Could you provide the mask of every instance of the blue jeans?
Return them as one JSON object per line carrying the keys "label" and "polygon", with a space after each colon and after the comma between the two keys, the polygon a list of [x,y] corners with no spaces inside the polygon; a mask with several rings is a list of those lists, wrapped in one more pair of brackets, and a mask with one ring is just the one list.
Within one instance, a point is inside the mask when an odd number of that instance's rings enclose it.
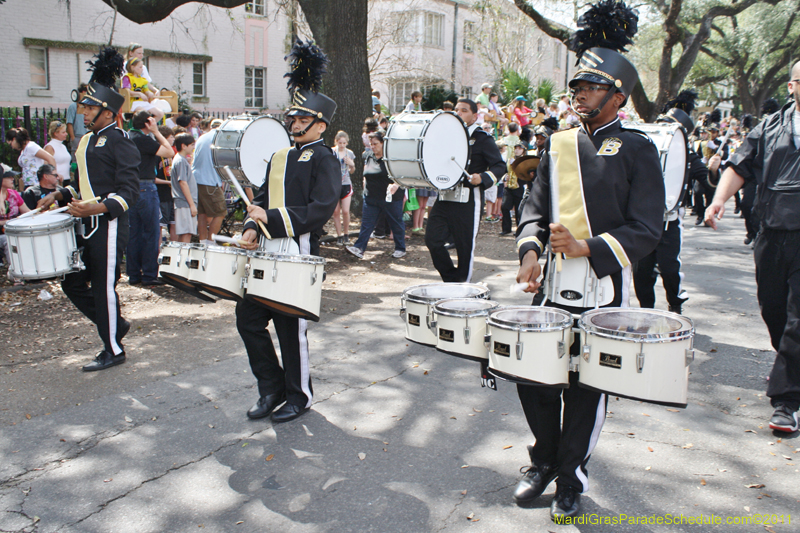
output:
{"label": "blue jeans", "polygon": [[384,212],[392,231],[395,246],[395,250],[405,251],[405,226],[403,222],[403,209],[404,199],[392,202],[386,202],[384,198],[376,199],[370,196],[365,196],[362,208],[362,218],[359,236],[354,246],[362,251],[366,250],[370,236],[375,228],[380,213]]}
{"label": "blue jeans", "polygon": [[157,259],[159,251],[160,238],[160,204],[156,186],[154,182],[141,182],[139,198],[137,202],[129,211],[130,236],[126,254],[126,272],[132,282],[145,281],[155,281],[158,275],[158,268]]}

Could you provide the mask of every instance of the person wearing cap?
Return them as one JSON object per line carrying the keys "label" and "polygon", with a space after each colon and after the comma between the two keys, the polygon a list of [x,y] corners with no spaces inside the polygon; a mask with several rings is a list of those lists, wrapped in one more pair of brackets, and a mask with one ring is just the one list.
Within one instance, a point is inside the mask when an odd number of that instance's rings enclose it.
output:
{"label": "person wearing cap", "polygon": [[488,109],[490,108],[490,97],[492,86],[490,83],[483,83],[481,87],[481,92],[476,98],[476,103]]}
{"label": "person wearing cap", "polygon": [[[538,279],[542,270],[539,259],[545,252],[548,240],[552,252],[564,254],[567,261],[586,258],[598,280],[609,276],[614,288],[609,307],[627,306],[632,264],[653,251],[661,235],[665,196],[658,150],[646,134],[623,128],[617,115],[638,81],[638,75],[633,65],[618,52],[633,40],[623,43],[606,41],[587,45],[587,40],[576,39],[580,44],[576,49],[580,67],[569,84],[573,107],[581,119],[581,127],[553,134],[546,143],[549,155],[557,154],[558,197],[551,198],[551,179],[555,177],[549,156],[541,160],[529,197],[524,204],[517,240],[520,263],[517,281],[527,283],[526,292],[535,293],[541,285]],[[589,490],[587,464],[600,434],[607,408],[607,394],[578,386],[578,372],[569,372],[569,387],[564,389],[518,384],[518,394],[535,443],[527,448],[532,463],[515,489],[513,500],[520,506],[530,506],[555,478],[556,492],[550,507],[551,518],[558,523],[579,513],[581,494]],[[615,18],[624,20],[625,35],[631,28],[635,34],[637,15],[620,2],[613,8],[620,11]],[[578,25],[582,28],[598,21],[596,5],[579,19]],[[615,30],[606,26],[607,17],[601,17],[604,31],[594,31],[594,35],[614,35]],[[551,220],[551,202],[558,203],[560,216],[558,223]],[[588,309],[550,303],[575,315]],[[576,339],[569,353],[577,356],[580,342]]]}
{"label": "person wearing cap", "polygon": [[[656,299],[655,293],[656,271],[657,265],[665,292],[669,311],[682,315],[682,306],[689,297],[687,292],[683,289],[680,257],[683,239],[683,226],[682,221],[685,211],[686,195],[681,202],[670,211],[664,214],[665,227],[661,238],[655,250],[634,264],[633,269],[633,279],[636,297],[641,308],[654,308]],[[679,124],[688,138],[689,133],[693,131],[695,125],[689,114],[694,109],[696,92],[690,90],[681,92],[678,97],[666,104],[667,110],[657,118],[656,123]],[[688,167],[683,176],[683,191],[687,190],[692,182],[708,180],[709,170],[698,155],[688,146]],[[712,159],[712,164],[719,165],[719,155]]]}
{"label": "person wearing cap", "polygon": [[724,172],[711,205],[707,208],[705,221],[715,230],[725,211],[725,202],[746,183],[757,183],[755,207],[759,214],[760,228],[754,247],[758,301],[763,319],[768,328],[772,344],[777,353],[770,374],[766,393],[774,410],[769,422],[770,429],[790,433],[798,431],[800,424],[797,411],[800,406],[800,285],[800,61],[792,66],[787,87],[792,99],[777,112],[766,117],[750,132],[731,158],[730,165]]}
{"label": "person wearing cap", "polygon": [[[330,219],[338,203],[341,190],[341,173],[339,161],[331,148],[325,145],[321,137],[328,127],[336,109],[336,103],[317,89],[323,73],[302,68],[303,64],[324,64],[328,59],[314,44],[297,42],[290,53],[292,68],[290,78],[292,102],[286,117],[287,126],[294,141],[293,146],[276,151],[269,161],[264,184],[248,210],[242,240],[248,243],[244,248],[256,250],[259,231],[256,221],[263,223],[272,238],[289,238],[295,241],[301,254],[319,255],[319,233],[326,221]],[[260,419],[271,415],[274,423],[288,422],[306,413],[311,407],[313,396],[310,369],[306,319],[280,313],[271,308],[244,299],[236,305],[236,326],[246,348],[252,372],[257,379],[259,398],[246,414],[250,419]],[[279,361],[267,326],[271,320],[274,325],[280,345],[282,366]]]}
{"label": "person wearing cap", "polygon": [[76,155],[78,163],[78,178],[74,184],[50,194],[38,202],[38,207],[46,207],[57,201],[66,203],[72,216],[82,219],[85,236],[77,236],[77,244],[82,250],[81,256],[86,268],[66,275],[61,285],[64,292],[77,308],[95,324],[104,347],[83,370],[88,372],[101,370],[124,363],[126,359],[122,339],[130,328],[130,323],[121,316],[119,297],[115,289],[120,276],[120,266],[129,236],[128,209],[137,203],[139,192],[139,151],[126,132],[116,126],[116,116],[125,99],[112,87],[122,66],[122,57],[111,47],[100,52],[92,66],[94,70],[87,92],[79,103],[84,106],[84,122],[89,132],[81,138]]}
{"label": "person wearing cap", "polygon": [[507,175],[504,193],[501,206],[502,214],[501,231],[499,236],[506,236],[512,233],[511,211],[514,210],[517,226],[519,226],[521,213],[520,208],[520,204],[525,193],[525,187],[520,181],[512,166],[515,160],[526,155],[527,151],[523,144],[518,143],[513,150],[507,162]]}
{"label": "person wearing cap", "polygon": [[515,97],[513,111],[515,120],[521,128],[531,124],[531,116],[532,110],[524,105],[527,101],[526,97],[520,95]]}

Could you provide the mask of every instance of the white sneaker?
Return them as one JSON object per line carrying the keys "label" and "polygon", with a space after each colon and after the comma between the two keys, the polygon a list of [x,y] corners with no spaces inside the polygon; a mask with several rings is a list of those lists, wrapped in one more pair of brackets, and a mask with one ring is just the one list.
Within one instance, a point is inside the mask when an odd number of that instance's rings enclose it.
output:
{"label": "white sneaker", "polygon": [[363,252],[359,249],[354,246],[346,246],[346,250],[353,255],[360,259],[363,259]]}
{"label": "white sneaker", "polygon": [[401,258],[405,256],[406,255],[406,251],[396,250],[395,249],[391,256],[394,258]]}

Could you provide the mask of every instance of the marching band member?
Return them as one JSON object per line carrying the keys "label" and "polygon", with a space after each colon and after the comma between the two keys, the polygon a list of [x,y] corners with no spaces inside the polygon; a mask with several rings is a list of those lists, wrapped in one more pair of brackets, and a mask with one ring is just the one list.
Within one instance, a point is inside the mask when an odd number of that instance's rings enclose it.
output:
{"label": "marching band member", "polygon": [[[105,347],[92,362],[83,367],[83,371],[97,371],[124,363],[126,359],[122,339],[130,328],[130,323],[121,317],[119,297],[115,289],[120,276],[120,264],[129,237],[128,209],[138,200],[140,155],[136,146],[126,133],[116,125],[116,116],[125,99],[114,88],[116,77],[122,68],[123,58],[112,48],[105,48],[91,65],[93,72],[87,91],[79,103],[85,107],[84,118],[88,133],[81,138],[76,154],[79,178],[77,185],[59,189],[39,201],[37,207],[48,207],[56,200],[69,204],[69,214],[82,219],[85,237],[78,235],[77,240],[86,269],[66,275],[61,288],[75,306],[95,324]],[[99,196],[100,200],[85,201]]]}
{"label": "marching band member", "polygon": [[[472,147],[469,165],[467,171],[470,177],[463,176],[461,184],[453,190],[439,192],[439,197],[429,213],[425,241],[434,265],[444,282],[469,282],[472,276],[475,241],[479,227],[481,208],[481,192],[495,185],[505,172],[505,165],[493,137],[481,129],[476,122],[478,108],[476,102],[462,97],[455,106],[455,111],[464,122],[469,132],[469,142]],[[445,245],[448,238],[455,244],[458,260],[458,267],[454,265]]]}
{"label": "marching band member", "polygon": [[[292,104],[287,114],[287,123],[295,145],[275,152],[268,165],[266,179],[259,194],[248,208],[248,217],[242,239],[250,243],[246,249],[257,249],[257,221],[263,222],[273,238],[293,238],[297,243],[301,254],[319,255],[319,231],[332,215],[339,199],[341,188],[341,173],[338,159],[321,138],[328,126],[336,108],[334,101],[318,91],[327,58],[317,46],[297,41],[290,54],[292,70],[290,77]],[[307,320],[283,315],[245,299],[236,306],[237,328],[246,348],[252,371],[258,382],[259,400],[246,414],[253,420],[271,415],[274,423],[291,421],[309,410],[313,400],[309,366]],[[274,325],[280,345],[283,367],[279,362],[267,326],[271,320]],[[275,411],[285,401],[284,405]]]}
{"label": "marching band member", "polygon": [[[524,203],[521,228],[517,231],[517,245],[521,264],[516,281],[529,283],[526,292],[535,293],[539,287],[540,259],[549,238],[552,252],[565,254],[568,259],[586,257],[598,278],[610,276],[614,287],[612,306],[627,306],[632,264],[654,249],[661,235],[665,196],[658,151],[645,134],[622,127],[617,114],[638,81],[638,75],[633,65],[620,54],[636,32],[638,15],[620,2],[604,0],[589,9],[578,21],[580,29],[573,38],[580,67],[569,84],[573,107],[581,118],[581,127],[556,133],[548,140],[549,150],[557,153],[559,189],[558,202],[561,223],[551,223],[551,165],[548,156],[539,164],[529,199]],[[515,490],[513,501],[522,506],[531,504],[555,478],[557,487],[550,509],[551,518],[557,522],[579,514],[581,494],[589,489],[586,465],[595,446],[605,419],[607,395],[577,386],[577,372],[571,372],[567,389],[518,385],[518,395],[536,443],[528,448],[532,463]],[[586,311],[580,308],[560,306],[574,314]],[[576,354],[580,342],[576,340],[570,352]],[[627,37],[616,42],[611,40],[615,34]]]}

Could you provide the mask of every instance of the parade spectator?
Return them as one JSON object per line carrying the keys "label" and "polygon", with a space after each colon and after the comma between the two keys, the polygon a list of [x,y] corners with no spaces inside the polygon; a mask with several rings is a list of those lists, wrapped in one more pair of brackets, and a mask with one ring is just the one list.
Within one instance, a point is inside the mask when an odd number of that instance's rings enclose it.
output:
{"label": "parade spectator", "polygon": [[[73,161],[75,161],[74,156],[77,150],[78,144],[80,140],[87,132],[83,120],[83,113],[78,113],[78,106],[77,102],[83,99],[87,91],[87,86],[84,82],[77,87],[78,96],[77,101],[71,103],[68,107],[66,117],[66,122],[67,132],[69,136],[70,144],[70,151],[73,155]],[[83,107],[80,108],[82,112]]]}
{"label": "parade spectator", "polygon": [[559,114],[565,112],[571,108],[570,101],[570,94],[562,94],[557,105]]}
{"label": "parade spectator", "polygon": [[200,241],[208,244],[212,243],[211,235],[219,233],[223,220],[227,213],[227,209],[222,181],[214,166],[212,155],[212,146],[215,135],[214,130],[201,136],[196,142],[192,164],[192,170],[197,187],[197,209],[198,237]]}
{"label": "parade spectator", "polygon": [[516,122],[522,127],[527,126],[531,121],[530,117],[532,110],[524,105],[527,101],[527,99],[521,95],[515,98],[513,111]]}
{"label": "parade spectator", "polygon": [[[14,182],[15,178],[18,174],[10,170],[4,170],[2,176],[2,182],[0,186],[0,231],[0,248],[7,264],[11,265],[7,243],[7,237],[5,234],[5,224],[21,214],[29,211],[21,196],[14,188]],[[9,269],[9,279],[13,279]],[[20,281],[14,284],[21,284]]]}
{"label": "parade spectator", "polygon": [[126,67],[127,71],[122,80],[122,88],[129,90],[131,99],[131,112],[135,113],[139,110],[144,110],[148,111],[159,121],[163,118],[165,114],[171,112],[171,105],[165,100],[158,98],[161,91],[154,87],[151,87],[147,79],[143,76],[144,64],[140,59],[135,58],[128,61]]}
{"label": "parade spectator", "polygon": [[174,211],[177,241],[187,243],[191,242],[191,236],[197,234],[197,186],[193,176],[191,165],[188,159],[191,155],[195,146],[195,140],[188,132],[176,136],[174,143],[177,153],[174,157],[171,167],[171,180],[174,205]]}
{"label": "parade spectator", "polygon": [[365,120],[362,135],[362,141],[364,145],[364,151],[370,151],[371,149],[369,138],[369,134],[373,133],[378,131],[379,125],[377,119],[370,117]]}
{"label": "parade spectator", "polygon": [[163,285],[162,281],[158,280],[158,265],[157,261],[160,243],[160,212],[159,199],[155,181],[157,168],[161,158],[169,158],[173,156],[172,148],[160,132],[155,117],[148,111],[142,110],[134,114],[130,137],[141,155],[138,168],[139,186],[139,196],[137,201],[129,210],[129,219],[130,235],[126,255],[126,271],[131,285],[141,284],[146,286]]}
{"label": "parade spectator", "polygon": [[454,104],[451,102],[446,100],[442,103],[442,107],[443,111],[448,111],[453,112],[454,110]]}
{"label": "parade spectator", "polygon": [[[175,230],[174,205],[170,177],[171,163],[172,157],[168,158],[160,158],[156,177],[155,181],[158,193],[161,218],[160,219],[160,227],[168,229],[169,234],[169,240],[176,241],[177,237]],[[159,126],[159,131],[173,149],[173,155],[175,151],[174,146],[175,135],[169,127],[165,126]]]}
{"label": "parade spectator", "polygon": [[31,140],[28,131],[24,128],[19,128],[11,129],[6,132],[6,140],[11,148],[20,152],[18,163],[22,171],[22,182],[25,188],[36,185],[38,181],[36,175],[36,173],[41,166],[46,163],[56,167],[56,160],[52,155],[44,150],[37,144]]}
{"label": "parade spectator", "polygon": [[381,106],[380,97],[380,92],[376,90],[372,90],[372,106],[374,110],[375,114],[382,114]]}
{"label": "parade spectator", "polygon": [[191,119],[188,129],[189,131],[194,137],[197,140],[203,132],[200,128],[200,123],[203,118],[201,114],[197,112],[194,112],[190,115]]}
{"label": "parade spectator", "polygon": [[420,207],[412,212],[412,235],[417,235],[424,236],[424,224],[425,216],[428,210],[427,205],[430,197],[437,197],[437,191],[430,189],[415,189],[416,198],[419,206]]}
{"label": "parade spectator", "polygon": [[66,124],[59,121],[52,121],[49,125],[49,135],[52,139],[45,145],[44,150],[50,154],[55,158],[57,171],[60,183],[64,186],[68,186],[70,181],[70,165],[72,157],[64,143],[68,135]]}
{"label": "parade spectator", "polygon": [[490,83],[483,83],[481,88],[481,92],[476,98],[476,103],[485,108],[489,108],[490,97],[492,86]]}
{"label": "parade spectator", "polygon": [[59,185],[59,177],[54,167],[48,164],[44,164],[37,171],[38,184],[27,188],[22,194],[22,198],[29,209],[36,209],[38,201],[47,195],[54,192]]}
{"label": "parade spectator", "polygon": [[334,153],[339,161],[341,171],[342,183],[340,198],[333,215],[334,223],[337,235],[337,244],[344,245],[350,245],[349,235],[350,221],[350,205],[353,192],[352,184],[350,176],[355,171],[354,154],[351,150],[347,149],[347,145],[349,141],[349,137],[345,131],[338,131],[335,137],[336,148],[334,149]]}
{"label": "parade spectator", "polygon": [[409,112],[414,111],[422,111],[421,104],[423,94],[419,91],[413,91],[411,94],[411,99],[403,111]]}
{"label": "parade spectator", "polygon": [[364,200],[362,211],[362,221],[359,236],[355,244],[345,248],[349,253],[361,259],[366,249],[371,234],[376,225],[379,213],[385,212],[391,225],[395,247],[392,258],[403,258],[406,254],[405,247],[405,230],[403,220],[403,207],[405,194],[398,184],[392,182],[389,178],[383,155],[384,135],[380,132],[376,132],[369,135],[372,151],[365,155],[364,174],[366,184]]}
{"label": "parade spectator", "polygon": [[134,59],[142,61],[143,68],[142,71],[142,75],[147,81],[147,82],[152,84],[153,81],[144,62],[144,50],[143,46],[137,43],[130,43],[127,52],[125,60],[125,69],[121,74],[122,77],[128,72],[127,69],[128,63]]}
{"label": "parade spectator", "polygon": [[506,146],[508,150],[513,150],[515,146],[519,143],[520,139],[518,134],[519,132],[519,125],[515,122],[510,122],[507,127],[508,135],[504,137],[503,141]]}

